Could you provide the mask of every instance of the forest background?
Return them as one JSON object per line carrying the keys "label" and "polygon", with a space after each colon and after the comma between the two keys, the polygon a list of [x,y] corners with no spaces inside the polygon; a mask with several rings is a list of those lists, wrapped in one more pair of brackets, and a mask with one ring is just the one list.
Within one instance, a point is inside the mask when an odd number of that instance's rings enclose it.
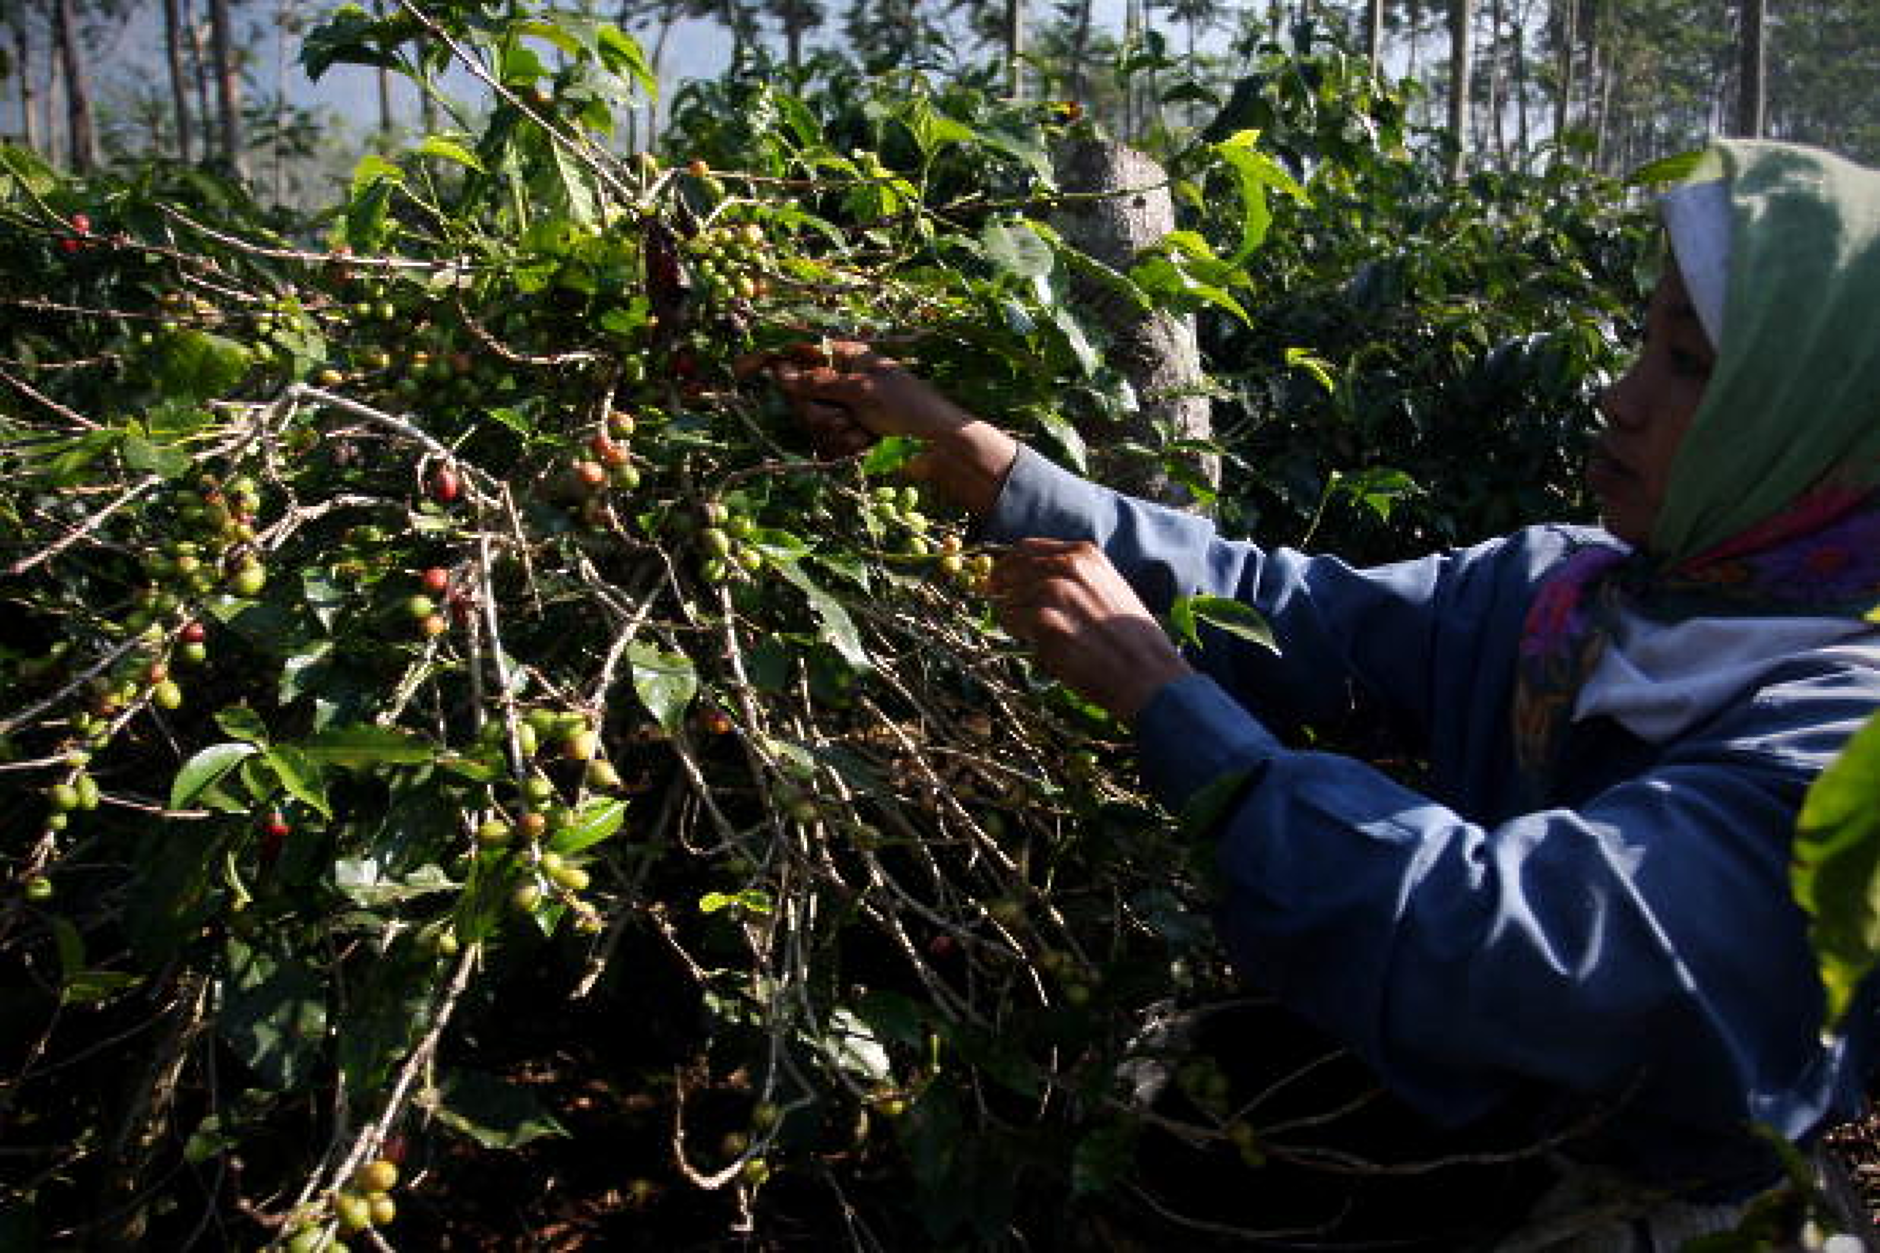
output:
{"label": "forest background", "polygon": [[[1424,84],[1412,103],[1415,121],[1464,128],[1469,159],[1501,167],[1528,165],[1566,139],[1598,170],[1618,175],[1719,133],[1753,133],[1820,144],[1865,161],[1880,153],[1880,9],[1858,0],[1308,0],[1239,4],[1207,0],[1029,0],[829,0],[630,0],[588,11],[618,22],[645,43],[655,75],[667,85],[765,61],[793,67],[837,49],[871,71],[913,67],[942,78],[970,74],[999,59],[1011,87],[1034,98],[1074,98],[1118,136],[1133,142],[1201,119],[1208,99],[1233,85],[1255,46],[1312,22],[1356,51],[1375,52],[1390,75]],[[278,199],[308,202],[378,140],[435,126],[436,104],[387,71],[343,70],[315,89],[298,63],[299,36],[323,14],[316,4],[230,0],[10,0],[5,9],[7,98],[0,125],[24,143],[83,170],[100,161],[154,153],[234,163]],[[652,102],[625,120],[620,139],[629,147],[650,145],[665,117]],[[474,102],[480,86],[460,76],[452,84]],[[1176,101],[1162,91],[1175,80],[1187,86]],[[1147,72],[1118,77],[1134,57]]]}
{"label": "forest background", "polygon": [[[1444,1248],[1519,1202],[1547,1143],[1420,1140],[1354,1062],[1263,1004],[1223,1042],[1205,1025],[1250,1003],[1211,935],[1204,813],[1165,814],[1136,786],[1126,731],[1030,670],[978,595],[989,560],[963,520],[898,477],[906,447],[831,466],[733,360],[822,332],[876,334],[954,394],[1099,479],[1173,489],[1235,531],[1373,562],[1590,511],[1579,473],[1597,390],[1623,366],[1659,254],[1646,194],[1711,133],[1778,135],[1880,160],[1880,7],[1867,0],[1500,0],[1351,4],[654,4],[602,11],[446,2],[332,6],[8,0],[0,158],[0,796],[0,1249],[149,1247],[824,1248],[1367,1246]],[[1868,732],[1805,815],[1796,896],[1816,914],[1831,1007],[1873,961],[1880,733]],[[1415,781],[1418,753],[1360,710],[1285,731]],[[1170,612],[1170,631],[1201,648],[1263,646],[1246,611],[1198,597]],[[1104,252],[1079,211],[1167,194],[1157,236]],[[1162,164],[1093,189],[1064,158],[1120,136]],[[1179,386],[1124,349],[1134,333],[1192,327]],[[1208,427],[1169,417],[1200,400]]]}

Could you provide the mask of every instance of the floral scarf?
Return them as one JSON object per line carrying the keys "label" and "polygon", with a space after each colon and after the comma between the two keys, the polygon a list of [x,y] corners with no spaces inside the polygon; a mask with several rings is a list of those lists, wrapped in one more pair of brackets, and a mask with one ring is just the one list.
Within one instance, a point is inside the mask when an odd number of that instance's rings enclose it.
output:
{"label": "floral scarf", "polygon": [[1534,797],[1545,797],[1579,690],[1598,663],[1619,611],[1625,608],[1667,621],[1697,616],[1858,616],[1880,605],[1880,493],[1832,486],[1813,491],[1776,516],[1693,558],[1663,568],[1646,555],[1598,544],[1579,549],[1551,572],[1540,585],[1525,619],[1519,651],[1513,713],[1517,764]]}

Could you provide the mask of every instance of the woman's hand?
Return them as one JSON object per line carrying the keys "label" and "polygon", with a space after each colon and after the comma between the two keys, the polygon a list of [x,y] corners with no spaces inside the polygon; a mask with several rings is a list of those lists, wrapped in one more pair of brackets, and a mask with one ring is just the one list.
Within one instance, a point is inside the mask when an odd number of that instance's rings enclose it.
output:
{"label": "woman's hand", "polygon": [[1019,448],[1010,436],[960,408],[935,388],[868,345],[850,340],[795,344],[782,352],[740,362],[742,374],[766,368],[792,405],[820,452],[830,456],[848,456],[861,452],[883,435],[902,435],[922,440],[927,447],[908,469],[913,477],[929,480],[948,498],[976,515],[990,511]]}
{"label": "woman's hand", "polygon": [[881,435],[905,435],[928,440],[944,439],[976,420],[937,390],[867,344],[850,340],[797,344],[766,360],[773,378],[797,408],[818,443],[857,452]]}
{"label": "woman's hand", "polygon": [[1032,648],[1042,669],[1120,719],[1131,721],[1163,686],[1192,672],[1149,611],[1099,548],[1090,543],[1027,538],[1006,551],[995,564],[989,584],[998,619],[1007,632]]}

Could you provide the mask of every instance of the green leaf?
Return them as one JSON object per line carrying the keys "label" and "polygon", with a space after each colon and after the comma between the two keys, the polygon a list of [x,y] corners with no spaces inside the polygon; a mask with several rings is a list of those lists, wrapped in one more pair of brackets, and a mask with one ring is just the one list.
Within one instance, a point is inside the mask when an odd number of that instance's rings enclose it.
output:
{"label": "green leaf", "polygon": [[855,624],[844,605],[819,585],[795,562],[784,562],[775,567],[781,576],[805,594],[822,627],[821,637],[835,648],[850,665],[858,669],[870,669],[872,664]]}
{"label": "green leaf", "polygon": [[394,163],[376,154],[367,154],[355,165],[350,184],[351,193],[356,197],[365,190],[382,183],[401,184],[404,180],[404,172]]}
{"label": "green leaf", "polygon": [[878,989],[865,994],[856,1005],[854,1014],[867,1024],[876,1036],[907,1046],[917,1046],[924,1040],[925,1020],[920,1005],[903,993]]}
{"label": "green leaf", "polygon": [[569,1134],[529,1092],[484,1072],[456,1068],[447,1073],[440,1087],[420,1092],[416,1104],[430,1111],[439,1122],[489,1149],[514,1149],[539,1138]]}
{"label": "green leaf", "polygon": [[1651,161],[1635,170],[1627,177],[1626,182],[1634,187],[1660,187],[1684,181],[1696,171],[1706,156],[1706,149],[1695,149]]}
{"label": "green leaf", "polygon": [[1081,473],[1088,473],[1088,457],[1086,444],[1075,425],[1056,411],[1041,411],[1034,416],[1040,428],[1053,440],[1071,468]]}
{"label": "green leaf", "polygon": [[416,150],[417,155],[447,160],[480,172],[486,172],[483,163],[471,152],[460,144],[438,135],[429,135]]}
{"label": "green leaf", "polygon": [[235,939],[228,942],[228,973],[223,980],[219,1026],[232,1051],[265,1086],[277,1090],[295,1089],[311,1077],[322,1050],[327,1022],[323,983],[313,970],[295,961],[280,961]]}
{"label": "green leaf", "polygon": [[558,142],[550,146],[562,202],[571,220],[583,226],[593,225],[598,219],[597,200],[594,177],[589,168]]}
{"label": "green leaf", "polygon": [[1022,278],[1028,278],[1050,274],[1055,262],[1051,245],[1023,220],[1015,218],[988,222],[981,232],[981,242],[988,260],[998,269]]}
{"label": "green leaf", "polygon": [[615,73],[626,72],[649,101],[657,101],[659,94],[659,82],[639,42],[613,23],[599,23],[595,30],[595,48],[602,62]]}
{"label": "green leaf", "polygon": [[255,712],[247,706],[235,705],[226,707],[216,712],[214,719],[218,727],[232,739],[259,746],[266,746],[269,738],[266,726]]}
{"label": "green leaf", "polygon": [[837,1066],[874,1084],[885,1084],[892,1080],[892,1068],[887,1054],[868,1023],[852,1011],[838,1007],[831,1015],[824,1043],[831,1061]]}
{"label": "green leaf", "polygon": [[263,758],[287,792],[329,820],[333,819],[333,812],[325,795],[324,783],[319,765],[303,752],[290,746],[264,748]]}
{"label": "green leaf", "polygon": [[161,445],[135,435],[126,435],[119,451],[127,469],[139,473],[154,474],[166,480],[180,477],[193,466],[194,460],[186,448],[172,444]]}
{"label": "green leaf", "polygon": [[1074,1198],[1105,1191],[1129,1176],[1135,1164],[1135,1129],[1127,1124],[1095,1129],[1079,1141],[1073,1152],[1071,1184]]}
{"label": "green leaf", "polygon": [[623,825],[626,814],[626,804],[617,798],[594,798],[585,803],[577,812],[573,822],[555,830],[549,843],[551,848],[558,853],[567,854],[578,852],[601,842],[615,834]]}
{"label": "green leaf", "polygon": [[406,731],[369,724],[356,724],[330,728],[313,736],[298,746],[300,753],[315,767],[325,765],[348,769],[366,769],[382,765],[416,764],[433,761],[437,755],[434,747],[424,739]]}
{"label": "green leaf", "polygon": [[53,916],[51,922],[61,966],[60,1000],[65,1004],[91,1004],[107,1000],[142,983],[143,978],[135,973],[86,968],[83,940],[73,923],[61,916]]}
{"label": "green leaf", "polygon": [[144,983],[143,977],[134,973],[96,969],[76,971],[61,988],[61,1000],[67,1004],[94,1004],[107,1001]]}
{"label": "green leaf", "polygon": [[887,436],[877,441],[869,450],[861,462],[861,471],[865,476],[874,477],[896,473],[914,459],[925,447],[921,440],[908,436]]}
{"label": "green leaf", "polygon": [[774,911],[774,902],[769,894],[759,889],[745,889],[735,893],[709,892],[702,895],[699,901],[700,912],[709,915],[733,908],[766,916]]}
{"label": "green leaf", "polygon": [[309,79],[316,81],[335,64],[369,65],[391,69],[399,68],[398,58],[393,52],[380,46],[381,26],[375,19],[357,4],[345,4],[338,7],[328,19],[308,32],[303,42],[300,58]]}
{"label": "green leaf", "polygon": [[911,134],[924,157],[928,157],[949,144],[970,144],[978,138],[974,130],[965,124],[938,111],[929,99],[917,96],[906,107],[901,119]]}
{"label": "green leaf", "polygon": [[1333,471],[1327,490],[1347,497],[1373,512],[1381,521],[1388,522],[1393,509],[1403,500],[1421,493],[1421,487],[1405,472],[1387,467],[1374,467],[1355,473]]}
{"label": "green leaf", "polygon": [[1197,623],[1205,623],[1227,634],[1265,648],[1277,654],[1279,650],[1270,626],[1259,611],[1241,601],[1225,597],[1197,595],[1177,598],[1170,606],[1169,621],[1180,640],[1196,647],[1202,646]]}
{"label": "green leaf", "polygon": [[1855,733],[1838,757],[1822,772],[1806,794],[1799,817],[1791,871],[1792,894],[1811,919],[1811,938],[1827,998],[1826,1029],[1838,1029],[1860,982],[1880,961],[1880,803],[1880,715],[1874,716]]}
{"label": "green leaf", "polygon": [[194,400],[222,398],[247,374],[251,356],[243,345],[218,335],[192,329],[172,332],[163,336],[155,358],[158,362],[158,384],[170,397]]}
{"label": "green leaf", "polygon": [[1184,804],[1177,819],[1183,833],[1190,838],[1207,837],[1225,816],[1251,776],[1247,769],[1226,771],[1195,791]]}
{"label": "green leaf", "polygon": [[1337,394],[1337,384],[1332,374],[1330,364],[1307,348],[1292,346],[1285,348],[1285,361],[1288,366],[1305,370],[1329,394]]}
{"label": "green leaf", "polygon": [[436,865],[425,865],[401,880],[388,877],[376,857],[335,860],[333,871],[335,887],[358,903],[369,908],[431,894],[453,890],[458,886]]}
{"label": "green leaf", "polygon": [[1259,131],[1242,129],[1212,147],[1214,154],[1230,165],[1236,174],[1243,207],[1241,240],[1232,260],[1238,263],[1254,252],[1264,241],[1272,216],[1266,197],[1267,189],[1277,190],[1303,204],[1311,204],[1308,195],[1292,176],[1269,155],[1256,149]]}
{"label": "green leaf", "polygon": [[169,802],[170,809],[188,808],[202,793],[216,784],[243,761],[259,751],[252,743],[223,743],[203,749],[190,758],[178,772],[172,784]]}
{"label": "green leaf", "polygon": [[634,688],[643,704],[668,733],[676,733],[686,711],[698,691],[697,674],[691,659],[683,653],[668,652],[650,644],[635,642],[627,650]]}

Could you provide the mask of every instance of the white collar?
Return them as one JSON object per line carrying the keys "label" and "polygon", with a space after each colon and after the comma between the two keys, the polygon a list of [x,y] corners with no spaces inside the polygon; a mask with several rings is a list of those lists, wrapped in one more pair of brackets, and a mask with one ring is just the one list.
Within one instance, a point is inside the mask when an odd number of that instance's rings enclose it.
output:
{"label": "white collar", "polygon": [[1858,619],[1818,617],[1694,618],[1666,624],[1623,609],[1596,664],[1579,691],[1573,711],[1573,721],[1608,715],[1647,742],[1662,743],[1697,723],[1757,683],[1774,666],[1795,655],[1828,651],[1880,670],[1880,629]]}

